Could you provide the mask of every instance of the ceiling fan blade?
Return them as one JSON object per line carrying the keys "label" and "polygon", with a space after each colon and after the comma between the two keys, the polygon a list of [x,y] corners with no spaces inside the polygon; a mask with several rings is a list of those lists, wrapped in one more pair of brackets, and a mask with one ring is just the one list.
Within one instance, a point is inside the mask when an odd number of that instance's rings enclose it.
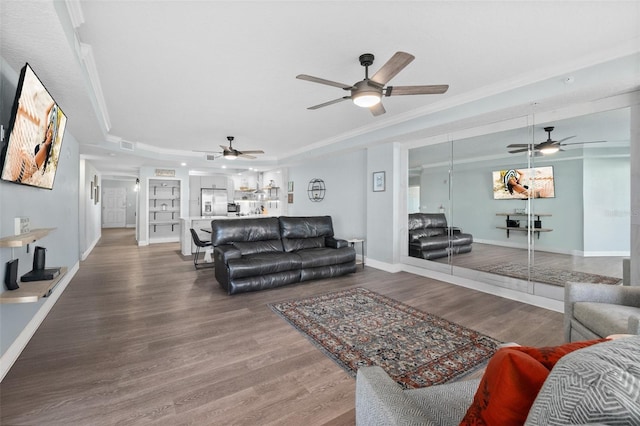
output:
{"label": "ceiling fan blade", "polygon": [[238,155],[239,156],[245,158],[251,159],[255,159],[258,158],[252,155],[248,155],[243,152],[239,152]]}
{"label": "ceiling fan blade", "polygon": [[512,154],[515,153],[517,153],[526,152],[530,150],[527,148],[523,148],[521,149],[514,150],[508,151],[508,152]]}
{"label": "ceiling fan blade", "polygon": [[595,143],[602,143],[606,142],[605,140],[602,140],[598,141],[593,141],[577,142],[565,144],[560,144],[561,146],[576,145],[588,144]]}
{"label": "ceiling fan blade", "polygon": [[374,116],[378,116],[384,114],[386,111],[384,107],[381,102],[377,104],[369,108],[369,109]]}
{"label": "ceiling fan blade", "polygon": [[448,90],[449,86],[447,85],[421,85],[417,86],[388,86],[385,90],[385,96],[415,95],[430,94],[443,94]]}
{"label": "ceiling fan blade", "polygon": [[573,136],[567,137],[562,139],[558,141],[554,141],[554,143],[558,143],[558,144],[570,139],[577,137],[575,135]]}
{"label": "ceiling fan blade", "polygon": [[399,51],[394,54],[374,75],[370,80],[382,85],[384,85],[388,82],[411,62],[416,58],[408,53]]}
{"label": "ceiling fan blade", "polygon": [[307,108],[307,109],[312,110],[318,109],[327,106],[337,103],[338,103],[351,98],[350,96],[346,96],[341,98],[340,98],[320,104],[313,106]]}
{"label": "ceiling fan blade", "polygon": [[506,147],[508,148],[528,148],[529,146],[529,144],[511,144]]}
{"label": "ceiling fan blade", "polygon": [[223,152],[230,152],[230,151],[229,147],[224,146],[222,145],[218,145],[222,148]]}
{"label": "ceiling fan blade", "polygon": [[299,79],[317,83],[336,87],[341,88],[345,90],[350,90],[352,87],[352,85],[336,82],[316,77],[304,74],[301,74],[296,76],[297,79]]}
{"label": "ceiling fan blade", "polygon": [[264,154],[264,151],[262,150],[246,150],[241,152],[243,153],[241,154]]}

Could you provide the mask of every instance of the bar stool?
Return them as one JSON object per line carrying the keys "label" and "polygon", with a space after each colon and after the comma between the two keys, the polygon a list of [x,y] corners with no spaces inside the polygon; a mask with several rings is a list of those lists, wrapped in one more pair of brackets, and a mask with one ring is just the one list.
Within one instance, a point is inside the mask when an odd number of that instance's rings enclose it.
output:
{"label": "bar stool", "polygon": [[[199,236],[193,228],[190,228],[190,230],[194,244],[196,245],[196,252],[194,255],[194,266],[196,270],[201,263],[198,263],[198,259],[200,251],[203,247],[206,250],[212,247],[211,241],[204,241],[200,240]],[[213,267],[213,263],[201,267]],[[205,254],[205,259],[207,257]]]}

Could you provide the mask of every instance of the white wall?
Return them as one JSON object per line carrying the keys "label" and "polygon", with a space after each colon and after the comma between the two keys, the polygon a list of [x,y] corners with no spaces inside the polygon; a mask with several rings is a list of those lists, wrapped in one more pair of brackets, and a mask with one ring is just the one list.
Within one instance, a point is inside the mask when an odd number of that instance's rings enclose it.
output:
{"label": "white wall", "polygon": [[100,179],[100,174],[91,163],[83,159],[80,160],[79,177],[80,189],[79,204],[80,210],[79,217],[83,218],[79,226],[81,259],[84,261],[101,237],[101,202],[95,203],[91,196],[91,182],[94,181],[94,176],[98,176],[98,182],[101,186]]}
{"label": "white wall", "polygon": [[[367,240],[367,257],[388,265],[396,263],[399,258],[396,243],[398,236],[398,229],[402,226],[398,214],[398,208],[395,204],[397,199],[396,192],[399,183],[396,175],[399,171],[396,163],[399,159],[399,150],[392,142],[375,146],[367,149],[367,164],[365,176],[366,182],[365,186],[367,195],[366,206]],[[385,172],[385,191],[379,192],[373,192],[373,173],[381,171]],[[406,231],[406,215],[402,223]]]}
{"label": "white wall", "polygon": [[[367,215],[365,211],[365,200],[367,188],[365,181],[366,155],[364,149],[327,159],[320,159],[301,166],[290,167],[288,173],[288,180],[294,182],[294,199],[292,204],[287,204],[287,216],[309,216],[328,215],[332,216],[335,236],[339,238],[358,237],[366,237],[366,225]],[[312,202],[309,198],[307,193],[309,181],[315,178],[324,180],[326,188],[325,199],[319,202]],[[287,182],[283,182],[282,187],[287,192]]]}
{"label": "white wall", "polygon": [[621,256],[628,256],[630,248],[630,163],[628,158],[588,158],[584,160],[584,182],[583,189],[584,211],[584,223],[588,224],[584,229],[584,251],[586,255],[606,255],[610,253],[616,253]]}

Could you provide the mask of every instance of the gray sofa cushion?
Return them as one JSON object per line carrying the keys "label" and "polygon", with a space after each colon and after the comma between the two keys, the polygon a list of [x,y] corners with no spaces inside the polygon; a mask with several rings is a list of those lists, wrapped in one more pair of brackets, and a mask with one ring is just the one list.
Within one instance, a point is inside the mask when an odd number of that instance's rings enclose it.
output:
{"label": "gray sofa cushion", "polygon": [[451,426],[458,426],[471,403],[479,383],[479,379],[455,382],[418,389],[406,390],[390,378],[381,367],[377,366],[361,367],[357,372],[356,395],[356,426],[382,425]]}
{"label": "gray sofa cushion", "polygon": [[630,316],[640,316],[640,308],[616,304],[589,302],[574,302],[573,313],[574,318],[582,324],[587,326],[593,332],[599,336],[606,336],[614,334],[622,334],[627,333],[628,327],[628,320]]}
{"label": "gray sofa cushion", "polygon": [[530,411],[525,425],[533,426],[548,425],[571,425],[601,423],[609,425],[640,425],[640,336],[632,336],[594,345],[571,353],[565,356],[555,365],[539,393]]}

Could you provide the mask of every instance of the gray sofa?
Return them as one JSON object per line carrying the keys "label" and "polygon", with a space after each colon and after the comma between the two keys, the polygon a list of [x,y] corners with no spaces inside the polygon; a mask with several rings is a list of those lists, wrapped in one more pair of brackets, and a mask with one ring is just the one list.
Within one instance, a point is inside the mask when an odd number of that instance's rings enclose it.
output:
{"label": "gray sofa", "polygon": [[[640,336],[632,336],[598,344],[577,350],[561,358],[551,371],[531,407],[525,426],[595,424],[640,425]],[[405,390],[391,379],[380,367],[364,367],[358,370],[356,388],[356,426],[393,425],[458,426],[472,402],[480,380],[462,381],[419,389]]]}
{"label": "gray sofa", "polygon": [[640,287],[618,286],[582,283],[566,283],[565,288],[564,336],[566,342],[595,339],[615,334],[640,334]]}

